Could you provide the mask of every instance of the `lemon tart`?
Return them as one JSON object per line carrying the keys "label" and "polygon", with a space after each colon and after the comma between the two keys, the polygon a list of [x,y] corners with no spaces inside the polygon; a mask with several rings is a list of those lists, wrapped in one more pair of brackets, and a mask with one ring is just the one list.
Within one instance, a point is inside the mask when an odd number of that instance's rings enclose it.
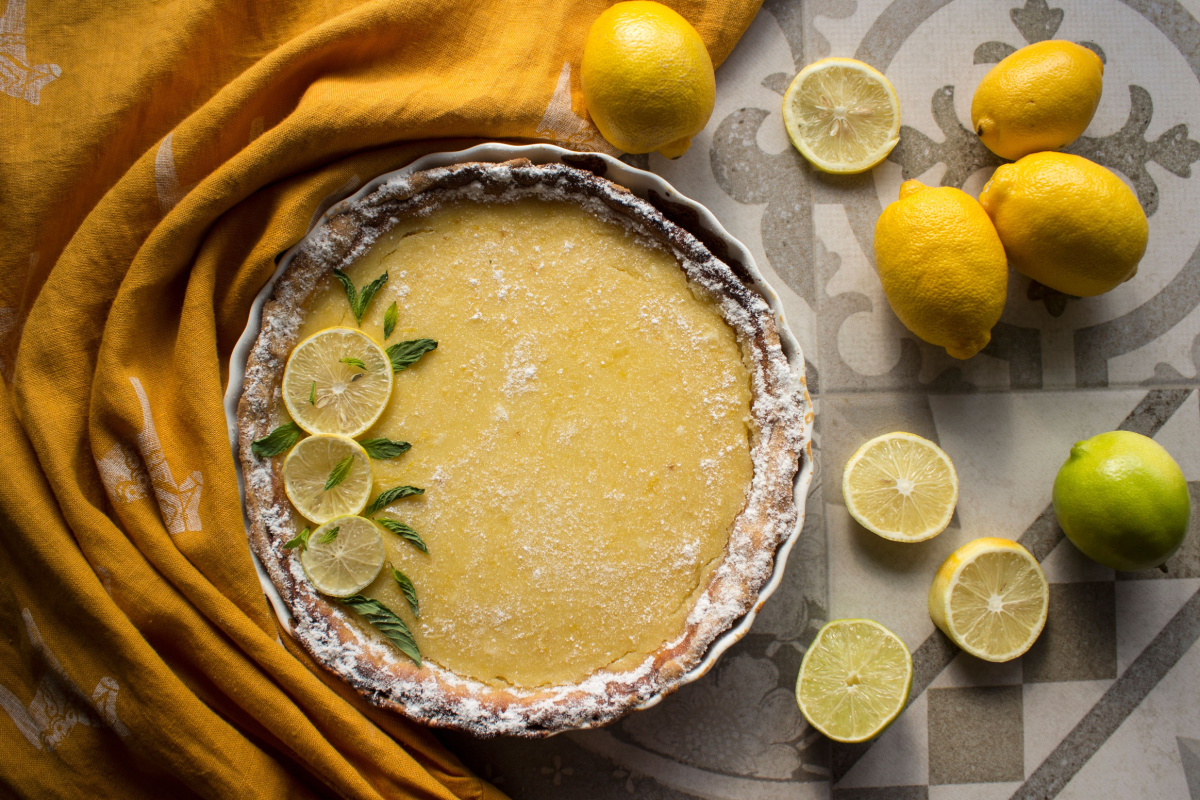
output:
{"label": "lemon tart", "polygon": [[[775,315],[751,285],[692,236],[628,191],[584,169],[519,162],[467,163],[394,178],[339,208],[301,246],[263,308],[261,329],[248,357],[237,421],[251,542],[292,616],[292,632],[315,658],[373,702],[429,724],[489,734],[536,736],[604,724],[676,688],[716,639],[752,609],[773,568],[777,548],[799,524],[793,483],[806,452],[806,397],[782,350]],[[374,499],[362,514],[379,524],[387,564],[361,593],[404,620],[420,656],[401,651],[356,611],[315,589],[293,544],[306,522],[288,500],[282,471],[286,453],[264,456],[252,447],[290,419],[282,393],[285,366],[295,346],[325,329],[357,329],[386,349],[405,341],[437,341],[419,360],[397,373],[385,409],[361,437],[407,444],[397,456],[371,459]],[[364,307],[345,288],[372,284],[379,288]],[[389,503],[385,488],[419,486]]]}

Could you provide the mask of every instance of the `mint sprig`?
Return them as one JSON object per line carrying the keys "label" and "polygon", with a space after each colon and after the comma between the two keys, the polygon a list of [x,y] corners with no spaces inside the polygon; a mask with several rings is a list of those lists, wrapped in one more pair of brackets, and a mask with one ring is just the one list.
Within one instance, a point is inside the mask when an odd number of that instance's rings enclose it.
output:
{"label": "mint sprig", "polygon": [[418,601],[415,586],[409,578],[393,566],[391,569],[393,577],[405,598],[406,601],[414,616],[419,617]]}
{"label": "mint sprig", "polygon": [[428,549],[422,538],[414,529],[407,525],[394,519],[386,518],[374,518],[373,520],[390,532],[411,543],[423,553],[428,553]]}
{"label": "mint sprig", "polygon": [[385,312],[383,326],[384,340],[386,341],[392,335],[398,320],[398,311],[397,304],[394,300]]}
{"label": "mint sprig", "polygon": [[334,488],[344,481],[349,474],[353,461],[353,454],[346,456],[337,462],[324,485],[324,491],[328,491]]}
{"label": "mint sprig", "polygon": [[336,539],[340,532],[340,526],[335,526],[324,533],[318,540],[318,544],[328,544]]}
{"label": "mint sprig", "polygon": [[372,624],[399,649],[419,666],[421,665],[421,656],[411,631],[401,618],[379,601],[359,594],[346,598],[339,598],[339,601],[361,615]]}
{"label": "mint sprig", "polygon": [[306,550],[311,531],[308,527],[305,527],[298,535],[284,544],[284,549],[289,549],[298,548],[302,551]]}
{"label": "mint sprig", "polygon": [[277,427],[266,436],[252,442],[251,449],[253,455],[260,458],[271,457],[279,454],[291,448],[300,438],[302,430],[295,422],[288,422]]}
{"label": "mint sprig", "polygon": [[412,447],[408,442],[390,440],[386,438],[377,438],[359,441],[361,445],[372,459],[383,460],[394,458],[408,451]]}
{"label": "mint sprig", "polygon": [[309,396],[308,401],[310,404],[315,406],[316,396],[316,382],[314,379],[311,383]]}
{"label": "mint sprig", "polygon": [[373,281],[362,288],[361,292],[357,292],[353,282],[350,277],[340,270],[335,268],[332,273],[343,285],[352,312],[358,325],[361,326],[362,317],[368,305],[373,297],[388,280],[388,273],[385,272]]}
{"label": "mint sprig", "polygon": [[340,359],[340,363],[365,371],[367,368],[364,362],[360,359],[353,357],[345,357]]}
{"label": "mint sprig", "polygon": [[428,338],[410,340],[393,344],[386,349],[394,374],[402,371],[413,364],[425,354],[437,348],[439,342]]}
{"label": "mint sprig", "polygon": [[396,501],[409,496],[424,494],[424,489],[410,486],[398,486],[386,490],[376,497],[362,512],[362,516],[369,517],[376,512]]}

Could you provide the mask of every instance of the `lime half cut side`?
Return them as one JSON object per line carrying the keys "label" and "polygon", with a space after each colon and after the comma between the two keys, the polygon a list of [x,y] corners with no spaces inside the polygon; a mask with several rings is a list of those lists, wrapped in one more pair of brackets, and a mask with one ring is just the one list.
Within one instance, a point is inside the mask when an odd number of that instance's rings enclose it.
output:
{"label": "lime half cut side", "polygon": [[310,535],[307,546],[301,555],[301,564],[317,592],[335,597],[348,597],[358,593],[377,577],[385,561],[385,552],[380,529],[372,522],[359,516],[342,516],[331,520],[320,527]]}
{"label": "lime half cut side", "polygon": [[807,66],[793,80],[783,99],[783,118],[790,140],[803,156],[819,170],[836,174],[852,174],[866,171],[882,161],[898,143],[900,120],[899,102],[894,89],[888,79],[872,67],[860,61],[846,58],[827,58]]}
{"label": "lime half cut side", "polygon": [[945,529],[951,521],[958,496],[957,476],[951,460],[936,444],[914,434],[895,432],[871,439],[851,457],[844,470],[842,487],[847,509],[853,518],[873,533],[893,541],[916,542],[931,538]]}
{"label": "lime half cut side", "polygon": [[842,619],[829,622],[820,630],[804,656],[796,686],[797,701],[802,714],[814,728],[835,741],[850,743],[865,741],[876,736],[895,720],[905,706],[912,686],[913,672],[911,655],[902,641],[879,623],[864,619]]}

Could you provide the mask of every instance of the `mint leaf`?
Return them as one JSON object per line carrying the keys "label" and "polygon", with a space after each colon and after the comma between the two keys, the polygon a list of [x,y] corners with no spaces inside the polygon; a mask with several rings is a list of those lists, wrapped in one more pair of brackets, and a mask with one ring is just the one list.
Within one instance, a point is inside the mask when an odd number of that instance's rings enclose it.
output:
{"label": "mint leaf", "polygon": [[298,547],[301,551],[306,550],[311,531],[309,528],[305,527],[298,535],[284,544],[284,549],[292,549]]}
{"label": "mint leaf", "polygon": [[383,329],[385,341],[390,337],[394,330],[398,320],[398,311],[397,304],[394,300],[386,311],[384,316]]}
{"label": "mint leaf", "polygon": [[390,532],[411,543],[423,553],[428,553],[427,547],[420,535],[414,529],[407,525],[396,520],[388,518],[374,518],[373,520]]}
{"label": "mint leaf", "polygon": [[351,279],[345,273],[335,267],[332,271],[334,276],[341,282],[345,291],[352,312],[358,320],[360,316],[358,309],[358,299],[356,289]]}
{"label": "mint leaf", "polygon": [[383,460],[394,458],[408,451],[412,447],[408,442],[390,440],[386,438],[374,438],[360,441],[360,443],[372,459]]}
{"label": "mint leaf", "polygon": [[315,406],[315,396],[316,384],[315,380],[313,380],[310,387],[309,404]]}
{"label": "mint leaf", "polygon": [[340,363],[363,370],[367,369],[365,363],[360,359],[352,357],[345,357],[340,359]]}
{"label": "mint leaf", "polygon": [[378,495],[367,507],[362,513],[362,516],[369,517],[376,512],[396,501],[403,498],[414,495],[419,495],[424,493],[423,489],[410,486],[398,486],[386,490]]}
{"label": "mint leaf", "polygon": [[318,540],[318,544],[327,544],[336,539],[340,531],[340,526],[335,526],[324,533]]}
{"label": "mint leaf", "polygon": [[279,426],[266,436],[252,442],[251,449],[253,455],[260,458],[275,456],[289,449],[299,440],[302,430],[295,422],[288,422]]}
{"label": "mint leaf", "polygon": [[328,491],[334,488],[346,479],[349,473],[353,462],[353,454],[344,457],[335,465],[328,478],[324,486],[324,491]]}
{"label": "mint leaf", "polygon": [[411,580],[393,566],[392,571],[393,578],[399,587],[405,598],[415,618],[419,616],[418,605],[418,601],[415,587]]}
{"label": "mint leaf", "polygon": [[435,340],[427,338],[412,340],[397,343],[387,348],[387,353],[392,365],[393,372],[397,373],[412,365],[426,353],[437,348],[438,344]]}
{"label": "mint leaf", "polygon": [[361,319],[374,295],[384,286],[388,279],[388,273],[386,271],[369,284],[362,288],[358,301],[359,304],[357,317],[361,325]]}
{"label": "mint leaf", "polygon": [[347,598],[338,598],[340,602],[361,615],[372,624],[399,649],[419,666],[421,665],[421,657],[411,631],[399,616],[378,601],[361,595],[354,595]]}
{"label": "mint leaf", "polygon": [[350,307],[358,325],[361,326],[361,319],[371,299],[388,280],[388,272],[384,273],[367,285],[362,288],[361,293],[356,292],[353,282],[350,277],[335,267],[332,271],[334,275],[343,285]]}

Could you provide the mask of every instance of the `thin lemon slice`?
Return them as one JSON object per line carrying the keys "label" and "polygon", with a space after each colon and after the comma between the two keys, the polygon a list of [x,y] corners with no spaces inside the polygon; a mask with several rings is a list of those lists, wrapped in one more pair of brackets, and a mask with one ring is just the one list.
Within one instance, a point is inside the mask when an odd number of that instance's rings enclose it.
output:
{"label": "thin lemon slice", "polygon": [[316,333],[298,344],[288,359],[282,383],[283,398],[288,412],[301,428],[310,433],[338,434],[353,437],[365,431],[378,419],[390,397],[393,381],[391,363],[383,349],[364,333],[350,328],[334,327]]}
{"label": "thin lemon slice", "polygon": [[930,441],[910,433],[894,432],[868,441],[848,461],[843,476],[842,489],[847,508],[853,518],[873,533],[894,541],[915,542],[931,538],[948,527],[957,501],[958,483],[954,467],[946,453]]}
{"label": "thin lemon slice", "polygon": [[304,439],[292,448],[285,460],[283,470],[285,490],[294,507],[306,518],[318,524],[322,524],[337,516],[360,513],[365,506],[372,488],[372,476],[369,457],[363,447],[353,440],[342,436],[319,434]]}
{"label": "thin lemon slice", "polygon": [[829,622],[820,630],[804,656],[797,681],[796,695],[800,710],[811,725],[826,736],[840,742],[860,742],[877,736],[898,716],[905,706],[912,686],[913,672],[911,655],[902,640],[878,623],[863,619],[842,619]]}
{"label": "thin lemon slice", "polygon": [[301,555],[301,562],[313,586],[321,593],[336,597],[347,597],[358,593],[377,577],[385,561],[385,552],[380,529],[372,522],[359,516],[341,516],[327,522],[310,535],[307,546]]}
{"label": "thin lemon slice", "polygon": [[844,58],[828,58],[806,66],[795,78],[783,97],[783,118],[790,139],[799,152],[818,169],[828,173],[851,174],[866,171],[882,161],[897,144],[900,124],[899,102],[892,84],[880,72],[860,61]]}
{"label": "thin lemon slice", "polygon": [[932,620],[954,643],[967,652],[982,659],[995,662],[1008,661],[1026,652],[1038,637],[1046,622],[1049,596],[1047,581],[1038,562],[1024,547],[1010,540],[990,537],[973,540],[952,553],[938,569],[929,591],[928,604]]}

